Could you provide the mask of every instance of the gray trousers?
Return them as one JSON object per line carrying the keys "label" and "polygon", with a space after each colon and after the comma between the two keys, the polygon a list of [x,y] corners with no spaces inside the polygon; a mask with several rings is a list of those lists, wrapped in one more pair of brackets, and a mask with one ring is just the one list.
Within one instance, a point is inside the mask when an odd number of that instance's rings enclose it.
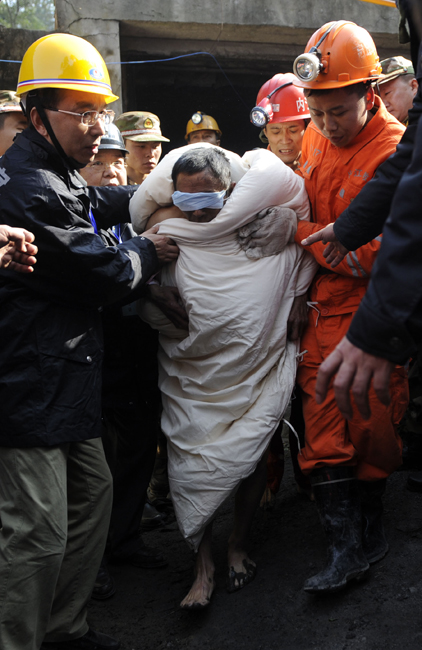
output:
{"label": "gray trousers", "polygon": [[101,438],[82,442],[70,443],[50,448],[0,448],[0,514],[2,525],[0,532],[0,650],[39,650],[42,642],[63,641],[81,637],[89,629],[86,620],[87,606],[104,550],[108,530],[112,501],[112,486],[111,477],[104,455]]}

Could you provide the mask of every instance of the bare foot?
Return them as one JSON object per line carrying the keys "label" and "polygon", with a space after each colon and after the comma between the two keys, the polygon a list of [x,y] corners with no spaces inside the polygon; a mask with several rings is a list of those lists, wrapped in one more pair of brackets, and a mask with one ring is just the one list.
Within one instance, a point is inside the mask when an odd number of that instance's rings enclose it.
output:
{"label": "bare foot", "polygon": [[199,572],[189,592],[180,604],[180,607],[184,609],[201,609],[209,605],[210,599],[215,587],[214,572],[214,568],[212,571],[205,573]]}
{"label": "bare foot", "polygon": [[236,550],[229,548],[228,559],[229,572],[226,587],[230,594],[231,592],[237,591],[251,582],[255,578],[256,572],[256,563],[251,560],[246,552],[246,551],[238,549]]}

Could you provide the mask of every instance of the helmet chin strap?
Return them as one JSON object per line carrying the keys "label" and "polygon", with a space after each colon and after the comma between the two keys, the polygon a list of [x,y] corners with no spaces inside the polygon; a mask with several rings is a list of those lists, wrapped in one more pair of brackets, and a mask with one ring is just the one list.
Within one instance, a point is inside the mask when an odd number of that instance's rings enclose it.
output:
{"label": "helmet chin strap", "polygon": [[38,96],[34,96],[33,99],[33,103],[44,125],[51,140],[59,155],[67,167],[72,170],[78,170],[84,167],[84,163],[81,163],[72,157],[68,156],[64,151],[55,134],[46,113],[44,108]]}

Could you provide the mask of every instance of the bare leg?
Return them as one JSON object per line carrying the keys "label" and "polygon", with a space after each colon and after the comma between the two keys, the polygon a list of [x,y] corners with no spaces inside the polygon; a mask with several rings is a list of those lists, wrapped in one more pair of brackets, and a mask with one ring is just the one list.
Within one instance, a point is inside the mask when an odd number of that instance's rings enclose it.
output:
{"label": "bare leg", "polygon": [[235,500],[235,508],[234,527],[228,543],[228,554],[229,580],[227,587],[229,591],[236,591],[252,580],[255,575],[255,564],[248,556],[246,549],[246,542],[252,523],[255,512],[259,505],[266,483],[266,473],[268,450],[255,468],[254,473],[242,482],[237,492]]}
{"label": "bare leg", "polygon": [[209,603],[212,594],[215,587],[214,574],[215,569],[212,557],[211,547],[212,537],[212,523],[210,523],[205,530],[204,535],[198,549],[195,565],[195,580],[188,594],[182,601],[180,605],[182,609],[198,609],[206,607]]}

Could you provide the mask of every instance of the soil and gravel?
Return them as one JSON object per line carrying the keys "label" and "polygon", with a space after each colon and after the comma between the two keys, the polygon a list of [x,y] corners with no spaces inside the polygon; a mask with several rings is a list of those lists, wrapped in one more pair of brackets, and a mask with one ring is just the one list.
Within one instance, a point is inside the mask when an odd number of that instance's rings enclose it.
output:
{"label": "soil and gravel", "polygon": [[117,588],[117,594],[106,602],[90,601],[90,624],[95,628],[118,637],[124,650],[420,650],[422,646],[422,495],[409,492],[406,488],[407,471],[396,472],[389,480],[385,501],[385,524],[390,546],[390,553],[371,569],[367,580],[336,594],[316,597],[301,591],[305,579],[319,570],[324,561],[325,541],[314,503],[297,493],[290,464],[287,459],[285,476],[273,510],[257,512],[250,542],[250,555],[258,564],[258,573],[254,582],[235,594],[225,592],[225,548],[232,522],[232,503],[227,503],[219,514],[215,526],[215,551],[217,588],[207,609],[199,612],[185,612],[179,608],[179,603],[189,589],[192,578],[193,556],[174,524],[144,535],[145,542],[165,552],[169,561],[167,569],[145,570],[127,566],[111,566]]}

